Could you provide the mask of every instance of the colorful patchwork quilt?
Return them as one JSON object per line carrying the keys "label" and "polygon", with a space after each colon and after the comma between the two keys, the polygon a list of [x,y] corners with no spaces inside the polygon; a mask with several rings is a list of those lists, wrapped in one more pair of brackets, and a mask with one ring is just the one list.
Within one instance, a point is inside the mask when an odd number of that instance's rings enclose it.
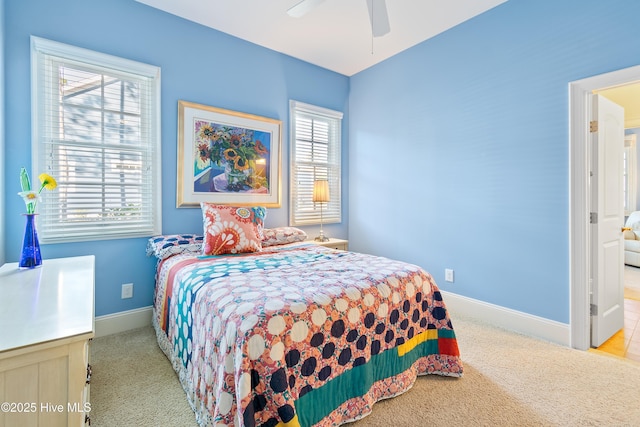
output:
{"label": "colorful patchwork quilt", "polygon": [[463,371],[455,334],[440,292],[431,276],[417,266],[381,257],[335,250],[306,243],[293,243],[250,254],[205,257],[186,253],[174,255],[160,262],[157,271],[153,323],[160,347],[171,361],[201,426],[293,427],[302,426],[336,426],[367,416],[376,401],[401,394],[412,386],[418,375],[431,374],[461,377]]}

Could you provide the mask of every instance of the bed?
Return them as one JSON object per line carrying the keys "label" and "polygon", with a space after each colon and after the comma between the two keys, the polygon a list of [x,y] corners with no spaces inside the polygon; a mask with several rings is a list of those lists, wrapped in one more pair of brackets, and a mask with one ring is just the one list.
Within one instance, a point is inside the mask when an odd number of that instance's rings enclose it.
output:
{"label": "bed", "polygon": [[459,377],[463,372],[454,330],[441,295],[432,277],[422,269],[414,265],[382,257],[331,249],[289,237],[251,252],[202,256],[202,236],[172,236],[183,244],[166,244],[167,235],[155,240],[155,248],[165,246],[157,264],[153,322],[159,345],[172,364],[200,426],[336,426],[367,416],[376,401],[398,395],[409,389],[419,375],[434,374]]}

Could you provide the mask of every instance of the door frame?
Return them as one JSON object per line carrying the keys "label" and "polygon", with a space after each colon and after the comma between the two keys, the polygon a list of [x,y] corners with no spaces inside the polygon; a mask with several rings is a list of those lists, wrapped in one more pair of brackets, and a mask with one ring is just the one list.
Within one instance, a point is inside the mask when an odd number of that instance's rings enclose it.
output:
{"label": "door frame", "polygon": [[589,125],[592,109],[588,96],[595,90],[618,86],[640,81],[640,65],[574,81],[569,83],[569,144],[570,198],[569,221],[570,267],[570,313],[571,347],[585,351],[591,346],[590,289],[590,273],[592,262],[589,215],[591,203],[589,180],[591,150]]}

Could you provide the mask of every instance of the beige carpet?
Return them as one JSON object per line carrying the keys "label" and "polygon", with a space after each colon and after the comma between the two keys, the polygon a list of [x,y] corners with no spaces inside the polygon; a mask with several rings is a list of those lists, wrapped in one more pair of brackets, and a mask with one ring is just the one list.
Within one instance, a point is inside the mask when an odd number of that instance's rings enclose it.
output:
{"label": "beige carpet", "polygon": [[640,300],[640,268],[632,266],[626,265],[624,267],[624,297],[628,299]]}
{"label": "beige carpet", "polygon": [[[586,352],[570,349],[473,322],[454,314],[453,318],[465,367],[464,378],[420,377],[412,389],[404,395],[375,404],[373,414],[347,427],[397,426],[401,427],[434,426],[640,426],[640,364],[592,351]],[[93,379],[91,389],[92,427],[144,426],[196,426],[195,418],[169,362],[158,348],[152,328],[144,328],[121,334],[95,339],[92,346]]]}

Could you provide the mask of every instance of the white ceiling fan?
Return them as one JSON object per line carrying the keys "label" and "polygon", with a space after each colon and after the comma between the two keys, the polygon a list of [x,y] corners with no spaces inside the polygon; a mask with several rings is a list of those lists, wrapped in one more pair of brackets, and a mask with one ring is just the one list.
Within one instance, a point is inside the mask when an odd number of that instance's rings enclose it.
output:
{"label": "white ceiling fan", "polygon": [[[373,37],[380,37],[385,35],[390,32],[390,27],[385,0],[366,0]],[[312,10],[325,1],[326,0],[301,0],[286,11],[291,17],[301,17]]]}

